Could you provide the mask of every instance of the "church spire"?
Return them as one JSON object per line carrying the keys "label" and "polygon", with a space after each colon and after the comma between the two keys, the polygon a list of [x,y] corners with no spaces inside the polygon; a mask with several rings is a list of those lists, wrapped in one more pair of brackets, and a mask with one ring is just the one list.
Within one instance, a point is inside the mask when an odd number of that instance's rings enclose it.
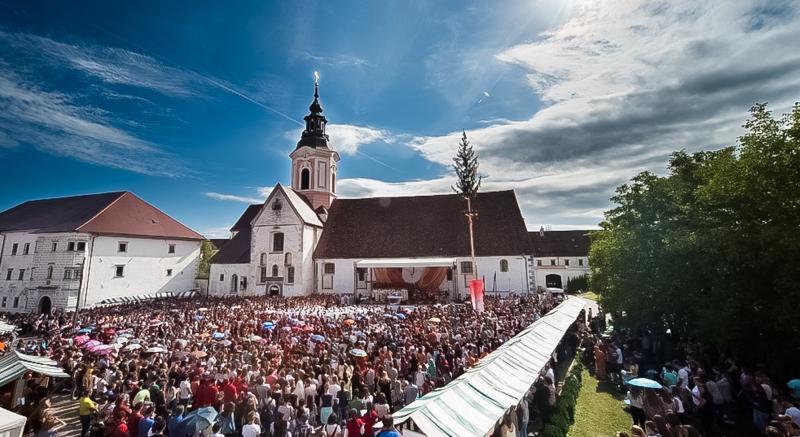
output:
{"label": "church spire", "polygon": [[325,132],[325,127],[327,122],[326,118],[322,115],[323,109],[319,101],[319,76],[317,72],[314,72],[314,99],[309,108],[310,113],[304,117],[306,124],[305,130],[302,133],[300,141],[297,144],[297,149],[305,146],[313,148],[328,148],[328,136]]}

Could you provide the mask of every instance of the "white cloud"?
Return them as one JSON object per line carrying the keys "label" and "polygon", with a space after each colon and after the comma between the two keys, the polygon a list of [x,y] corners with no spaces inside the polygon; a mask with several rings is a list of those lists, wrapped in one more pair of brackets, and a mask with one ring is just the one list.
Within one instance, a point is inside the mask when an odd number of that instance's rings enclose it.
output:
{"label": "white cloud", "polygon": [[[341,154],[350,155],[359,154],[361,146],[377,143],[393,143],[397,139],[387,130],[366,126],[360,126],[348,124],[327,124],[326,131],[330,138],[330,147]],[[295,141],[300,137],[303,129],[296,129],[286,133],[285,138]]]}
{"label": "white cloud", "polygon": [[205,229],[202,233],[205,237],[210,239],[214,238],[225,239],[230,238],[231,233],[230,230],[231,226],[225,227],[212,227]]}
{"label": "white cloud", "polygon": [[370,65],[367,60],[356,56],[340,54],[336,55],[317,56],[305,51],[301,57],[318,65],[336,67],[344,66],[365,67]]}
{"label": "white cloud", "polygon": [[232,201],[246,203],[251,204],[258,203],[262,203],[264,199],[260,199],[255,197],[242,196],[230,194],[221,193],[213,192],[204,192],[203,194],[208,197],[216,200],[227,201]]}

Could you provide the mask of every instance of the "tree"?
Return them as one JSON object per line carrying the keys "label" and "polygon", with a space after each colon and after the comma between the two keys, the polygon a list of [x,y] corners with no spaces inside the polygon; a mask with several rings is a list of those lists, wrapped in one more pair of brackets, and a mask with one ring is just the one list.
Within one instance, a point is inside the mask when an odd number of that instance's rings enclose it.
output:
{"label": "tree", "polygon": [[215,249],[213,244],[209,240],[205,240],[201,242],[200,255],[200,260],[198,268],[197,279],[204,279],[208,278],[210,269],[210,264],[209,262],[211,258],[215,253]]}
{"label": "tree", "polygon": [[604,308],[614,312],[625,313],[623,323],[633,328],[648,328],[660,333],[666,328],[684,339],[691,337],[718,351],[772,364],[796,362],[800,357],[800,324],[796,323],[800,288],[797,281],[797,261],[800,256],[800,103],[780,119],[774,118],[762,103],[753,107],[738,145],[714,151],[689,154],[684,151],[673,153],[666,176],[660,177],[644,171],[619,188],[612,200],[616,206],[607,212],[600,230],[592,234],[590,286],[600,294]]}
{"label": "tree", "polygon": [[456,186],[451,188],[456,192],[467,198],[473,199],[480,187],[482,178],[478,173],[478,158],[467,138],[465,131],[462,131],[462,139],[459,145],[457,153],[453,159],[454,163],[454,168],[457,178]]}

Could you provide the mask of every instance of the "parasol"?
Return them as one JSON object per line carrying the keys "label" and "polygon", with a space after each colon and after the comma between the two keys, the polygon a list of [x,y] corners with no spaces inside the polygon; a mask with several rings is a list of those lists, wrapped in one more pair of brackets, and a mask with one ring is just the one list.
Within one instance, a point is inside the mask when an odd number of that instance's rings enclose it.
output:
{"label": "parasol", "polygon": [[225,338],[225,334],[220,332],[215,332],[212,334],[212,338],[216,340],[220,340]]}
{"label": "parasol", "polygon": [[145,350],[146,353],[163,353],[167,351],[163,348],[159,347],[151,347]]}
{"label": "parasol", "polygon": [[434,323],[440,323],[441,321],[441,319],[437,317],[431,317],[429,320],[429,322]]}
{"label": "parasol", "polygon": [[130,351],[142,348],[143,347],[139,344],[137,343],[133,343],[124,347],[123,350]]}
{"label": "parasol", "polygon": [[662,385],[656,381],[646,378],[636,378],[626,382],[626,384],[635,387],[654,389],[661,389]]}
{"label": "parasol", "polygon": [[89,336],[84,335],[80,335],[73,338],[73,340],[74,344],[80,346],[90,340]]}
{"label": "parasol", "polygon": [[360,349],[351,349],[350,352],[351,355],[356,357],[363,358],[367,357],[367,353],[364,350]]}
{"label": "parasol", "polygon": [[310,339],[315,342],[323,342],[325,341],[325,337],[321,335],[317,334],[310,336]]}

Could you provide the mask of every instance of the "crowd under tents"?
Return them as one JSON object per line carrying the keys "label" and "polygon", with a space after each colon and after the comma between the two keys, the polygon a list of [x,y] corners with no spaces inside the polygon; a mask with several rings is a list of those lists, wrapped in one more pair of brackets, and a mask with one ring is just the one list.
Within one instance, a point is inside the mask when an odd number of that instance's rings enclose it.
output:
{"label": "crowd under tents", "polygon": [[581,298],[574,297],[564,301],[554,309],[484,358],[475,366],[442,388],[435,390],[402,409],[393,415],[396,424],[412,421],[423,434],[430,437],[461,436],[485,436],[491,434],[507,412],[518,405],[538,377],[567,331],[586,307],[588,302]]}
{"label": "crowd under tents", "polygon": [[103,306],[134,303],[144,302],[156,299],[173,298],[179,298],[177,299],[197,297],[198,293],[196,290],[192,290],[175,293],[171,292],[162,292],[132,296],[123,296],[104,299],[96,304],[99,306]]}

